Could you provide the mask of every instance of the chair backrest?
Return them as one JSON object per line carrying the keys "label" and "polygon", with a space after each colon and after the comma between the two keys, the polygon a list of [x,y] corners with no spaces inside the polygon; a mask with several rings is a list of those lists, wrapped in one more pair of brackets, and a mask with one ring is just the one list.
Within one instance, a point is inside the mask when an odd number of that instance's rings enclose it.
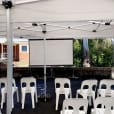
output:
{"label": "chair backrest", "polygon": [[55,78],[55,91],[56,89],[56,88],[60,88],[60,90],[64,90],[64,88],[71,88],[70,79],[66,78]]}
{"label": "chair backrest", "polygon": [[103,106],[100,108],[104,108],[105,110],[104,114],[111,114],[111,112],[112,108],[114,111],[113,107],[114,109],[114,101],[113,97],[97,97],[95,101],[94,102],[94,109],[96,110],[99,106],[99,105]]}
{"label": "chair backrest", "polygon": [[101,80],[99,85],[99,89],[101,89],[104,87],[102,86],[106,86],[104,88],[105,89],[107,93],[110,93],[111,88],[112,90],[112,85],[114,90],[114,80],[110,79],[104,79],[102,80]]}
{"label": "chair backrest", "polygon": [[12,86],[15,87],[16,87],[16,82],[14,78],[12,80]]}
{"label": "chair backrest", "polygon": [[86,89],[84,88],[88,89],[88,92],[92,92],[92,90],[96,91],[97,85],[97,80],[93,79],[89,79],[91,80],[84,80],[81,85],[81,90]]}
{"label": "chair backrest", "polygon": [[6,77],[2,77],[1,79],[0,77],[0,87],[2,88],[3,87],[7,88],[7,78]]}
{"label": "chair backrest", "polygon": [[[63,112],[66,110],[71,110],[71,109],[73,110],[73,113],[72,114],[79,114],[79,112],[80,110],[83,110],[85,113],[87,113],[87,108],[88,108],[88,100],[87,99],[78,98],[78,99],[76,98],[65,99],[63,103]],[[64,113],[63,113],[64,114]]]}
{"label": "chair backrest", "polygon": [[[3,87],[7,88],[7,78],[6,77],[2,77],[1,79],[0,77],[0,87],[2,88]],[[16,87],[16,83],[14,78],[12,78],[12,87]]]}
{"label": "chair backrest", "polygon": [[33,77],[24,77],[22,78],[21,79],[21,90],[24,86],[25,87],[28,89],[30,89],[30,87],[36,87],[36,79]]}

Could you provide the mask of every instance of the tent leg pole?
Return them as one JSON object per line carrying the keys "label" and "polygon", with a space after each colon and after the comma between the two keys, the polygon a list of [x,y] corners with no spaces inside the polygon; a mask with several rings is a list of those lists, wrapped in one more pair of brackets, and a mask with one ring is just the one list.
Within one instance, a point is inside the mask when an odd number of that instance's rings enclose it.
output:
{"label": "tent leg pole", "polygon": [[47,91],[46,93],[47,89],[46,78],[46,38],[44,38],[44,93],[45,97],[44,95],[45,99],[45,103],[46,101],[46,95]]}
{"label": "tent leg pole", "polygon": [[4,54],[3,50],[3,46],[4,46],[2,42],[1,44],[1,58],[2,60],[4,56],[2,55]]}
{"label": "tent leg pole", "polygon": [[11,114],[12,110],[12,96],[11,98],[12,92],[12,83],[13,69],[12,65],[13,59],[13,50],[12,35],[12,29],[11,25],[12,27],[11,22],[11,10],[9,7],[7,10],[6,8],[7,16],[7,55],[8,53],[7,58],[7,114]]}
{"label": "tent leg pole", "polygon": [[112,58],[112,65],[114,68],[114,38],[112,38],[112,49],[113,50],[112,53],[113,51],[112,55],[113,53]]}
{"label": "tent leg pole", "polygon": [[84,38],[83,41],[83,51],[84,59],[89,59],[89,50],[88,43],[88,39]]}

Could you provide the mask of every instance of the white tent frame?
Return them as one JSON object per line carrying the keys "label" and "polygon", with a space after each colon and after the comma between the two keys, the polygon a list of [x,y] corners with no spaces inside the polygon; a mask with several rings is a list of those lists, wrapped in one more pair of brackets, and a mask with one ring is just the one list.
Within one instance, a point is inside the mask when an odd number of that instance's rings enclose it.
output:
{"label": "white tent frame", "polygon": [[10,19],[11,21],[10,9],[9,8],[5,11],[7,11],[7,43],[8,47],[7,50],[8,54],[7,65],[7,86],[8,84],[7,89],[7,114],[10,114],[12,110],[12,97],[9,96],[12,95],[12,83],[13,69],[13,64],[12,66],[13,60],[13,49],[12,34],[12,30]]}
{"label": "white tent frame", "polygon": [[[8,46],[7,51],[8,55],[7,62],[7,114],[11,114],[12,110],[12,96],[11,98],[12,92],[12,83],[13,69],[13,64],[12,66],[13,60],[13,41],[12,37],[13,39],[12,31],[11,16],[11,8],[9,8],[9,5],[7,9],[6,7],[6,13],[7,21],[6,19],[7,29],[7,44]],[[46,100],[46,87],[47,89],[46,84],[46,49],[45,51],[46,47],[46,40],[44,37],[44,82],[45,96],[45,102]],[[26,0],[23,2],[19,2],[19,4],[21,4],[25,3],[38,1],[39,0],[27,1]],[[4,1],[7,2],[7,1],[8,0]]]}

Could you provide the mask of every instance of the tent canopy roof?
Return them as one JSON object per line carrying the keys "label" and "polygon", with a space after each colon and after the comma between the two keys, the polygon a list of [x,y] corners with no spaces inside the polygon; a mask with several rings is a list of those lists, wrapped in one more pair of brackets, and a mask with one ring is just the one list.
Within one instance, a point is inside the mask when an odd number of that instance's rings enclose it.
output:
{"label": "tent canopy roof", "polygon": [[[12,20],[15,21],[21,22],[34,21],[69,21],[86,20],[101,20],[114,19],[114,1],[112,0],[38,0],[38,2],[34,2],[29,4],[17,5],[14,7],[12,13],[13,13],[13,17]],[[19,0],[16,0],[15,3],[19,1]],[[22,1],[24,0],[21,0]]]}
{"label": "tent canopy roof", "polygon": [[[13,33],[14,37],[18,37],[37,38],[45,38],[43,37],[50,38],[81,38],[85,37],[89,38],[104,37],[114,37],[114,1],[112,0],[61,0],[12,0],[14,5],[14,6],[11,11],[12,18],[11,18],[13,29]],[[0,7],[0,36],[6,36],[6,14],[5,10],[1,5]],[[42,28],[44,24],[46,24],[46,28]],[[45,29],[46,29],[46,33],[41,32]],[[36,25],[38,26],[33,26],[34,23],[38,24]]]}

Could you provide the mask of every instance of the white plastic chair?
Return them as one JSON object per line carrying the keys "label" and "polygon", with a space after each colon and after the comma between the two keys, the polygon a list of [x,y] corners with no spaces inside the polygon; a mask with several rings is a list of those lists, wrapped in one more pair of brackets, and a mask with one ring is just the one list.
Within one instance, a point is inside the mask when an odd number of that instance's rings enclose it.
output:
{"label": "white plastic chair", "polygon": [[2,114],[1,110],[0,109],[0,114]]}
{"label": "white plastic chair", "polygon": [[94,109],[91,110],[91,114],[114,114],[114,99],[111,97],[97,97],[95,101],[94,102]]}
{"label": "white plastic chair", "polygon": [[[104,79],[100,81],[99,87],[97,95],[99,98],[99,96],[103,97],[107,97],[108,96],[109,97],[113,96],[114,98],[114,90],[111,89],[112,86],[114,86],[114,80],[108,79]],[[102,87],[105,86],[104,88]]]}
{"label": "white plastic chair", "polygon": [[72,98],[64,100],[63,104],[63,108],[62,109],[61,114],[87,114],[88,104],[88,100],[87,99],[77,98],[79,99],[75,98]]}
{"label": "white plastic chair", "polygon": [[[55,81],[55,86],[56,100],[56,110],[58,110],[58,106],[59,98],[60,94],[64,94],[65,95],[65,99],[68,99],[68,97],[72,97],[71,92],[71,87],[70,80],[67,78],[56,78]],[[58,84],[59,87],[57,87]],[[66,84],[67,87],[65,87]]]}
{"label": "white plastic chair", "polygon": [[90,80],[84,80],[81,85],[81,88],[77,90],[77,93],[76,97],[77,99],[80,94],[84,99],[90,98],[89,99],[89,105],[91,105],[92,104],[91,97],[94,103],[95,98],[95,94],[97,86],[97,80],[93,79]]}
{"label": "white plastic chair", "polygon": [[[3,108],[3,104],[4,104],[6,99],[5,98],[7,91],[7,78],[3,77],[5,78],[0,78],[0,82],[1,92],[1,110]],[[16,83],[14,79],[12,79],[12,108],[14,108],[14,103],[13,96],[14,98],[14,93],[16,93],[17,97],[17,102],[19,102],[18,88],[16,85]],[[2,86],[3,84],[3,88]]]}
{"label": "white plastic chair", "polygon": [[[24,109],[25,99],[25,95],[27,94],[31,94],[32,104],[32,108],[35,108],[34,96],[36,100],[36,102],[38,102],[37,97],[37,90],[36,79],[33,77],[23,77],[21,80],[21,88],[22,100],[21,98],[22,105],[22,109]],[[33,84],[33,85],[32,86],[32,84]]]}

